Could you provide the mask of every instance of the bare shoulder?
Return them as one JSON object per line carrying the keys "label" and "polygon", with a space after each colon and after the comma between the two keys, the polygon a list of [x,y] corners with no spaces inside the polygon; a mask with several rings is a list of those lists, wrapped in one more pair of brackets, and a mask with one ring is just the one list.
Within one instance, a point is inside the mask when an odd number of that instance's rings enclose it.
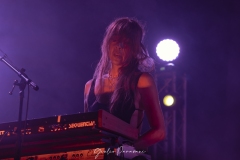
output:
{"label": "bare shoulder", "polygon": [[138,88],[144,88],[149,87],[155,85],[154,79],[153,79],[152,75],[148,74],[150,73],[145,72],[143,73],[142,73],[139,79],[138,84]]}
{"label": "bare shoulder", "polygon": [[93,79],[91,79],[87,81],[85,85],[86,86],[91,86],[92,80]]}

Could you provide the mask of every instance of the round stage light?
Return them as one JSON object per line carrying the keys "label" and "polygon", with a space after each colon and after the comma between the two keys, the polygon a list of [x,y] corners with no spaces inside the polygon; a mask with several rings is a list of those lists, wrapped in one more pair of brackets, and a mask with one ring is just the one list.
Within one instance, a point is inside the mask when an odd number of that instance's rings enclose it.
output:
{"label": "round stage light", "polygon": [[180,49],[178,44],[173,40],[169,39],[165,39],[165,40],[160,41],[157,46],[156,49],[157,56],[162,60],[165,61],[169,61],[167,62],[175,60],[178,56],[180,52]]}
{"label": "round stage light", "polygon": [[176,102],[176,100],[174,96],[172,95],[165,95],[163,98],[163,104],[167,107],[172,107]]}

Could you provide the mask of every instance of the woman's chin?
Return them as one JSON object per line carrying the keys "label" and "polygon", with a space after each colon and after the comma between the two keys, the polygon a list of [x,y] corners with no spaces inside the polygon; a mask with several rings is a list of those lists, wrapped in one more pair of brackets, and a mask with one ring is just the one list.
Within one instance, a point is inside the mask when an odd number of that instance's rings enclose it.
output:
{"label": "woman's chin", "polygon": [[118,66],[123,64],[122,60],[119,58],[118,60],[116,57],[116,59],[112,61],[112,62],[113,65],[117,65]]}

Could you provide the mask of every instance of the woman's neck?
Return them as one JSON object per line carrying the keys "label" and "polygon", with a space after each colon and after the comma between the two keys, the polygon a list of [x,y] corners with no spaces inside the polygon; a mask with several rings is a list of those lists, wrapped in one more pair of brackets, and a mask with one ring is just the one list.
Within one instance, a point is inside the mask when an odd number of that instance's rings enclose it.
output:
{"label": "woman's neck", "polygon": [[109,75],[111,75],[113,77],[118,77],[119,75],[119,68],[121,67],[116,66],[112,66],[112,67],[109,71]]}

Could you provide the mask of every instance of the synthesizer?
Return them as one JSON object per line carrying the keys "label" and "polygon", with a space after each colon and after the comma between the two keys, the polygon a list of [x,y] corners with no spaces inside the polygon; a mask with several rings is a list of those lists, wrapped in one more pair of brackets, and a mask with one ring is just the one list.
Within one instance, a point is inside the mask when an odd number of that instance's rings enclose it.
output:
{"label": "synthesizer", "polygon": [[[129,124],[121,120],[109,113],[103,110],[99,110],[98,112],[81,113],[69,115],[62,115],[44,118],[28,120],[21,123],[22,143],[21,152],[21,156],[26,156],[65,152],[98,148],[102,148],[106,147],[115,143],[119,143],[120,139],[128,140],[130,142],[136,140],[138,137],[138,129],[134,128]],[[18,127],[18,122],[0,123],[0,158],[9,158],[13,157],[16,151],[16,143],[18,139],[17,131]]]}

